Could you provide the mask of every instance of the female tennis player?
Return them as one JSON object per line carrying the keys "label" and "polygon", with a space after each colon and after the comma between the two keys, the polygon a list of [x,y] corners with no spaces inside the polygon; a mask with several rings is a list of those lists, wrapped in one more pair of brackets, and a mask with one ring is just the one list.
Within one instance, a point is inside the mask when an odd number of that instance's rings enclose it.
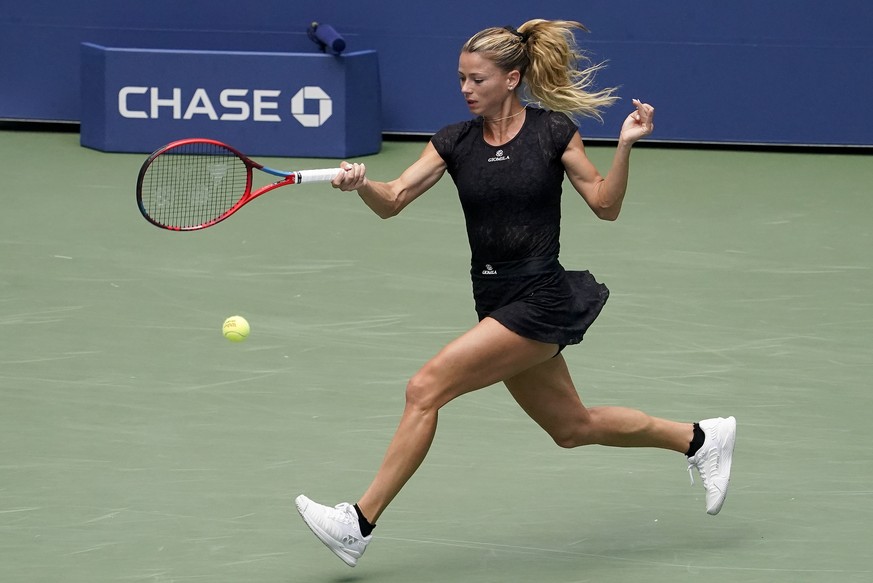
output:
{"label": "female tennis player", "polygon": [[444,127],[432,137],[418,160],[392,182],[369,181],[364,164],[344,164],[332,186],[354,192],[382,219],[395,216],[431,187],[448,171],[455,183],[464,212],[471,253],[471,277],[479,324],[447,345],[412,377],[406,388],[404,412],[376,477],[355,504],[321,505],[301,495],[295,500],[298,510],[313,533],[348,565],[355,566],[371,539],[375,523],[423,461],[434,438],[440,407],[462,395],[502,381],[522,409],[563,448],[590,445],[667,448],[687,456],[689,472],[696,467],[705,488],[707,513],[718,514],[727,494],[736,429],[734,417],[706,419],[697,423],[674,422],[622,407],[586,407],[581,403],[561,350],[580,341],[607,301],[608,289],[586,271],[565,271],[558,260],[562,183],[565,176],[598,218],[614,221],[619,215],[627,186],[631,145],[653,131],[654,107],[638,100],[623,123],[610,169],[605,179],[587,157],[573,117],[599,117],[599,110],[615,102],[614,89],[591,90],[592,76],[600,66],[588,63],[576,47],[574,30],[586,30],[579,22],[531,20],[518,27],[490,28],[477,33],[462,47],[458,67],[461,93],[475,119]]}

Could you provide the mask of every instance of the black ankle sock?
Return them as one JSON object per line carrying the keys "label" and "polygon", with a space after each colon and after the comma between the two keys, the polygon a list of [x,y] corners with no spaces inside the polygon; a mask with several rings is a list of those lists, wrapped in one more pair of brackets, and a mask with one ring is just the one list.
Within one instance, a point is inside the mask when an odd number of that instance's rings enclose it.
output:
{"label": "black ankle sock", "polygon": [[695,455],[702,446],[705,440],[705,436],[704,432],[700,428],[698,423],[693,423],[693,437],[688,450],[686,454],[687,457],[691,457]]}
{"label": "black ankle sock", "polygon": [[372,532],[376,525],[368,522],[361,511],[357,504],[355,504],[354,508],[357,514],[360,529],[363,536],[365,537],[369,536]]}

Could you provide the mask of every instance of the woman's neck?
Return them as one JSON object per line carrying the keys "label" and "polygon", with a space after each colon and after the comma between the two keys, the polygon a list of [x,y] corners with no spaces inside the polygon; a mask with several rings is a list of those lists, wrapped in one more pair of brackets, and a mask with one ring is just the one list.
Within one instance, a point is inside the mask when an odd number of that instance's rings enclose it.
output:
{"label": "woman's neck", "polygon": [[[519,110],[514,113],[509,114],[501,117],[491,118],[483,116],[483,120],[488,123],[492,123],[492,124],[512,119],[522,114],[526,109],[528,105],[523,105]],[[510,110],[514,109],[513,105],[510,105]]]}
{"label": "woman's neck", "polygon": [[510,106],[510,112],[497,117],[487,117],[483,116],[483,124],[485,141],[492,145],[498,146],[506,143],[517,135],[524,123],[526,116],[525,114],[527,106],[518,103],[519,109],[513,112],[513,105]]}

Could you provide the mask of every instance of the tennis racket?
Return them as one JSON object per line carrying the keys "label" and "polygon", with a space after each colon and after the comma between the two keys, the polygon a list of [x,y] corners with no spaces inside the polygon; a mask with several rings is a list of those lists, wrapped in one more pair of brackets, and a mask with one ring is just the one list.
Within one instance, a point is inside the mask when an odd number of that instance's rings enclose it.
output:
{"label": "tennis racket", "polygon": [[[253,161],[234,148],[215,140],[205,139],[184,139],[163,146],[150,155],[140,169],[136,191],[137,202],[142,215],[155,226],[174,231],[189,231],[203,229],[219,223],[256,198],[279,187],[304,183],[331,181],[341,170],[337,168],[286,172],[272,169]],[[283,178],[252,192],[253,169]]]}

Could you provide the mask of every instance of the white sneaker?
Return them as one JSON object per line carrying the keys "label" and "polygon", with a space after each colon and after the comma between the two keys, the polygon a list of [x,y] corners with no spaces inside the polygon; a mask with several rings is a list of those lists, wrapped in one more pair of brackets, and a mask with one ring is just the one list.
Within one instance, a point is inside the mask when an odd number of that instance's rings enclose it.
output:
{"label": "white sneaker", "polygon": [[726,497],[730,479],[732,458],[736,436],[736,421],[734,417],[702,420],[698,423],[705,436],[704,444],[694,456],[688,458],[688,470],[693,485],[694,479],[691,471],[693,467],[697,469],[706,492],[707,513],[711,515],[717,515],[721,509]]}
{"label": "white sneaker", "polygon": [[314,502],[303,495],[296,497],[295,503],[298,511],[309,528],[328,548],[349,566],[355,567],[358,560],[363,554],[368,544],[372,540],[372,535],[364,537],[361,532],[356,511],[352,505],[347,503],[342,503],[332,508]]}

